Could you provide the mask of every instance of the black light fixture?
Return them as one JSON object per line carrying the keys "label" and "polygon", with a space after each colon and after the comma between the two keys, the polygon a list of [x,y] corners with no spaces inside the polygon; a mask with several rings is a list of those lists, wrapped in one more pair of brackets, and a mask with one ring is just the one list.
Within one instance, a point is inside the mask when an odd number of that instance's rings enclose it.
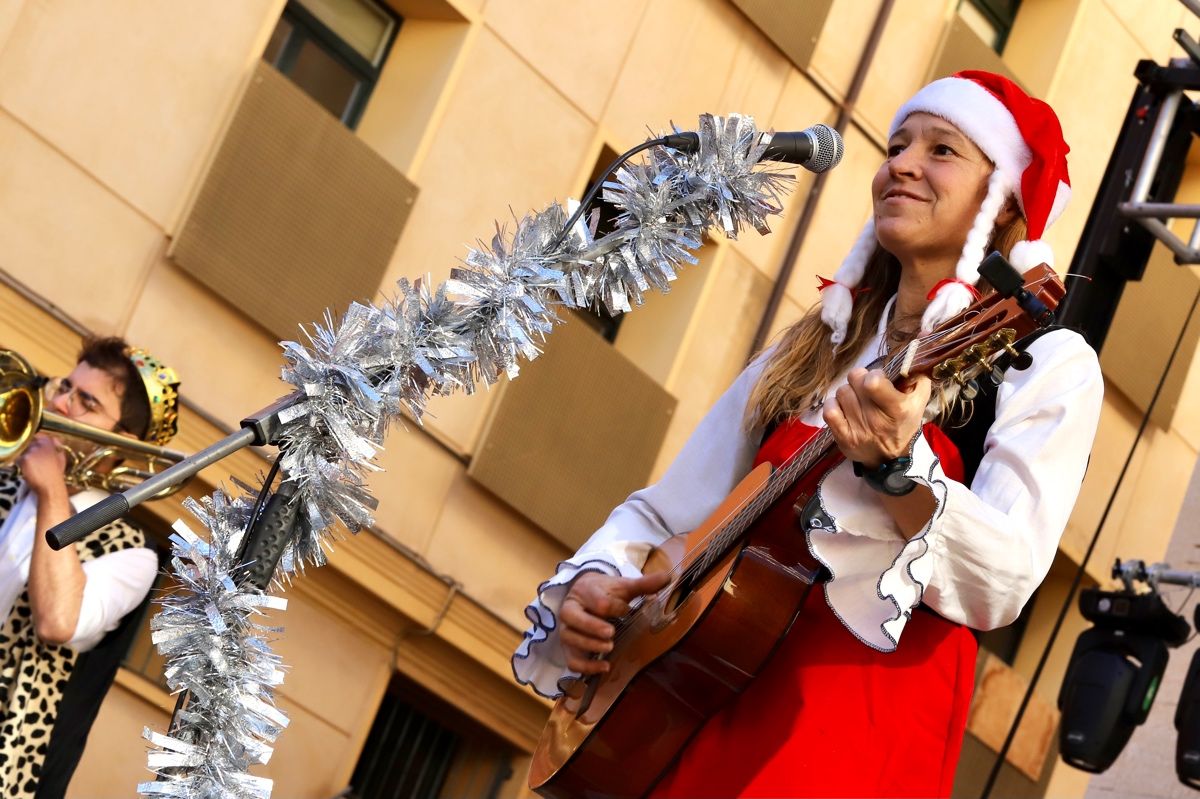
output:
{"label": "black light fixture", "polygon": [[[1057,702],[1061,712],[1060,751],[1065,762],[1084,771],[1098,773],[1107,769],[1121,752],[1136,726],[1142,724],[1148,715],[1167,664],[1168,647],[1180,646],[1192,631],[1187,620],[1168,609],[1157,592],[1135,593],[1129,578],[1123,591],[1083,590],[1080,595],[1080,612],[1095,625],[1080,636],[1072,653]],[[1196,720],[1196,772],[1200,776],[1200,677],[1196,678],[1196,706],[1186,721]]]}
{"label": "black light fixture", "polygon": [[[1190,787],[1200,789],[1200,649],[1193,656],[1181,692],[1175,714],[1174,723],[1177,732],[1175,764],[1177,776],[1182,783]],[[1200,606],[1196,606],[1194,618],[1195,623],[1200,630]]]}

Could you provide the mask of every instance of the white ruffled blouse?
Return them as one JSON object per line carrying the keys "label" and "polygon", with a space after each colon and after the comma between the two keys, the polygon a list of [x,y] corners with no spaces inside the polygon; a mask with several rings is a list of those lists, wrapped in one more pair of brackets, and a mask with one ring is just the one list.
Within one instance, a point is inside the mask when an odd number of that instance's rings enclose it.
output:
{"label": "white ruffled blouse", "polygon": [[[1048,571],[1080,487],[1100,414],[1103,382],[1096,354],[1077,333],[1056,329],[1028,346],[1034,365],[1026,370],[1009,369],[997,391],[995,420],[987,434],[984,454],[970,487],[946,477],[928,442],[919,434],[913,443],[908,476],[931,488],[938,505],[927,525],[907,542],[875,493],[844,462],[824,477],[818,494],[834,527],[810,530],[810,550],[833,574],[824,587],[827,601],[843,624],[864,643],[884,652],[894,650],[913,608],[921,601],[945,618],[983,631],[1012,623]],[[761,440],[762,430],[747,431],[743,423],[748,398],[765,364],[762,357],[748,366],[705,416],[660,481],[629,496],[574,556],[560,563],[553,577],[541,585],[525,612],[531,624],[512,659],[515,678],[548,698],[560,694],[562,681],[579,676],[566,667],[555,617],[572,580],[588,570],[636,578],[650,550],[669,536],[690,531],[706,519],[749,470]],[[883,325],[874,341],[866,347],[855,366],[866,366],[878,356]],[[819,409],[801,419],[811,426],[824,426]],[[835,380],[830,394],[845,380]]]}

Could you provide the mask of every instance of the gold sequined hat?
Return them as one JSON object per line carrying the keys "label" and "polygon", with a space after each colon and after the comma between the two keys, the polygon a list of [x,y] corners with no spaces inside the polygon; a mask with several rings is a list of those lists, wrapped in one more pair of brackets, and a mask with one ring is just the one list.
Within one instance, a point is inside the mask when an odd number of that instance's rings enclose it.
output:
{"label": "gold sequined hat", "polygon": [[129,351],[129,358],[137,369],[145,387],[149,408],[149,422],[143,440],[159,446],[165,445],[178,432],[178,388],[180,381],[175,371],[144,349],[134,348]]}

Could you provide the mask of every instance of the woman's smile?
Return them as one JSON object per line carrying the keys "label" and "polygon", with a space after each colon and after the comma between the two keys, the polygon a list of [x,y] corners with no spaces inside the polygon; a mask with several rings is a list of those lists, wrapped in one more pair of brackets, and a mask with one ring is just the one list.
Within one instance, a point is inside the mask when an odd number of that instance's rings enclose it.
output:
{"label": "woman's smile", "polygon": [[904,189],[896,188],[888,190],[883,196],[884,203],[891,204],[900,204],[916,202],[923,203],[929,200],[913,192]]}

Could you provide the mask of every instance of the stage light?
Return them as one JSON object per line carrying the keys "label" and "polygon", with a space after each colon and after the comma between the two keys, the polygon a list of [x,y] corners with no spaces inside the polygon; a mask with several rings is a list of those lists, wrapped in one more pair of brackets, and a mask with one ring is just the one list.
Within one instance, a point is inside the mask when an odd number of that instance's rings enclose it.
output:
{"label": "stage light", "polygon": [[[1200,789],[1200,649],[1193,656],[1180,695],[1174,719],[1174,725],[1177,732],[1175,765],[1178,778],[1183,784]],[[1195,609],[1194,622],[1200,630],[1200,605]]]}
{"label": "stage light", "polygon": [[[1080,592],[1080,612],[1095,625],[1079,636],[1057,700],[1062,715],[1060,727],[1060,750],[1065,763],[1094,774],[1106,770],[1118,756],[1136,727],[1146,720],[1167,664],[1167,648],[1184,643],[1191,630],[1186,620],[1169,610],[1157,593],[1138,594],[1128,590],[1111,592],[1089,589]],[[1200,705],[1196,717],[1200,722]]]}

